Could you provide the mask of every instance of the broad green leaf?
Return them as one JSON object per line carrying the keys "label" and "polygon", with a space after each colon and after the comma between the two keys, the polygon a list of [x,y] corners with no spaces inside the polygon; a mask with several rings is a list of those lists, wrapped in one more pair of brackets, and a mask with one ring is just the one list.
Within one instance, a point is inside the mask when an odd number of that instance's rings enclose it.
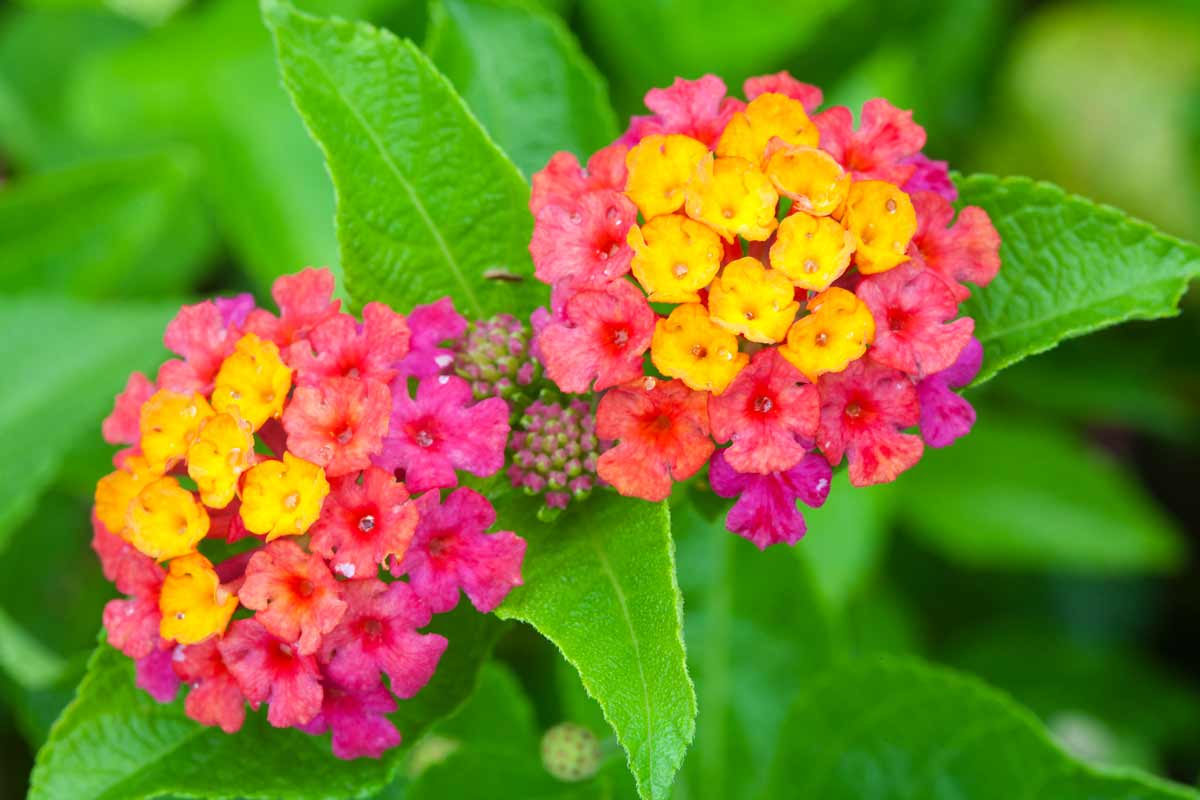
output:
{"label": "broad green leaf", "polygon": [[0,607],[0,697],[11,712],[23,734],[32,747],[37,747],[44,741],[51,724],[71,698],[74,685],[82,675],[86,658],[64,658],[53,651]]}
{"label": "broad green leaf", "polygon": [[807,566],[821,593],[834,611],[842,609],[866,586],[882,560],[888,537],[892,494],[882,487],[856,488],[850,485],[846,473],[838,472],[833,478],[829,495],[824,505],[815,509],[801,507],[808,528],[805,536],[792,550]]}
{"label": "broad green leaf", "polygon": [[951,646],[944,658],[949,664],[972,673],[1006,691],[1039,715],[1053,733],[1070,728],[1073,719],[1091,719],[1109,733],[1098,742],[1111,745],[1107,752],[1093,747],[1092,757],[1112,765],[1145,766],[1122,758],[1141,753],[1152,757],[1148,766],[1158,768],[1157,759],[1175,747],[1193,747],[1200,733],[1200,696],[1193,686],[1132,648],[1073,641],[1057,630],[1010,625],[994,625],[965,635]]}
{"label": "broad green leaf", "polygon": [[950,448],[927,451],[919,467],[899,479],[897,511],[913,534],[948,557],[968,565],[1103,574],[1160,571],[1176,567],[1184,554],[1183,538],[1173,522],[1120,466],[1062,429],[1009,419],[985,408],[973,432]]}
{"label": "broad green leaf", "polygon": [[31,689],[43,688],[52,684],[57,676],[66,668],[66,662],[18,625],[4,610],[0,607],[0,670],[22,686]]}
{"label": "broad green leaf", "polygon": [[501,527],[518,532],[528,542],[523,571],[524,585],[515,589],[496,613],[501,617],[528,622],[555,644],[580,674],[585,688],[599,703],[625,752],[643,798],[666,798],[695,729],[696,699],[686,666],[682,631],[681,598],[675,578],[675,558],[666,505],[626,499],[605,491],[547,524],[536,519],[536,503],[512,497],[498,506]]}
{"label": "broad green leaf", "polygon": [[1189,370],[1195,370],[1179,352],[1178,341],[1196,334],[1196,323],[1185,314],[1182,318],[1141,325],[1136,331],[1123,327],[1068,341],[1038,358],[1026,360],[1005,371],[1002,380],[986,383],[981,392],[984,406],[1009,407],[1016,401],[1027,407],[1089,426],[1115,426],[1153,434],[1167,440],[1200,436],[1200,407],[1188,398]]}
{"label": "broad green leaf", "polygon": [[[270,728],[262,712],[249,714],[242,730],[234,736],[196,724],[183,714],[182,699],[162,706],[134,685],[133,662],[106,644],[99,645],[77,695],[52,730],[49,740],[39,753],[31,781],[30,800],[48,800],[67,797],[79,800],[131,800],[169,794],[216,797],[271,798],[316,798],[353,797],[387,785],[406,749],[393,749],[382,759],[337,760],[331,753],[328,735],[313,737],[296,730]],[[415,742],[428,725],[451,712],[473,691],[480,665],[486,660],[500,625],[466,606],[436,618],[432,629],[443,633],[451,642],[432,681],[412,701],[400,701],[400,710],[392,717],[407,742]]]}
{"label": "broad green leaf", "polygon": [[426,768],[407,785],[404,796],[410,800],[517,798],[563,799],[610,798],[608,776],[603,773],[581,783],[564,783],[551,776],[543,766],[540,751],[541,732],[535,720],[533,707],[516,678],[507,668],[493,662],[482,671],[479,688],[458,713],[435,728],[435,735],[453,744],[449,755]]}
{"label": "broad green leaf", "polygon": [[1130,3],[1046,4],[1025,15],[1006,41],[1006,59],[992,68],[992,118],[975,130],[971,162],[992,173],[1036,175],[1085,196],[1114,205],[1173,234],[1193,240],[1200,239],[1200,183],[1189,179],[1196,164],[1196,144],[1188,138],[1187,116],[1200,73],[1200,16],[1196,2],[1162,2]]}
{"label": "broad green leaf", "polygon": [[5,9],[10,12],[0,17],[0,151],[7,162],[29,169],[63,165],[79,157],[79,138],[67,120],[67,89],[92,58],[136,37],[138,26],[111,13],[98,9]]}
{"label": "broad green leaf", "polygon": [[96,147],[122,147],[133,141],[183,142],[201,155],[200,179],[217,221],[236,256],[263,296],[277,277],[308,265],[337,267],[333,190],[319,151],[307,135],[279,81],[272,43],[254,3],[244,0],[215,0],[142,38],[93,59],[71,87],[68,106],[73,125]]}
{"label": "broad green leaf", "polygon": [[402,310],[450,294],[461,309],[476,317],[504,311],[521,315],[531,310],[542,293],[533,279],[527,250],[532,224],[527,208],[528,188],[516,169],[486,135],[448,83],[414,44],[365,24],[323,19],[304,14],[277,0],[264,0],[264,14],[275,36],[284,81],[309,129],[325,154],[337,195],[338,237],[347,286],[357,305],[380,300]]}
{"label": "broad green leaf", "polygon": [[1002,239],[1000,273],[988,287],[975,290],[961,310],[976,321],[976,335],[985,347],[985,361],[976,383],[984,382],[1004,367],[1055,346],[1058,342],[1132,319],[1155,319],[1174,315],[1190,279],[1200,274],[1200,247],[1169,237],[1113,208],[1092,203],[1052,185],[1023,178],[998,179],[984,174],[959,179],[960,204],[981,206],[988,212]]}
{"label": "broad green leaf", "polygon": [[796,700],[785,722],[765,797],[840,800],[920,798],[924,800],[1010,800],[1017,797],[1070,800],[1196,800],[1200,793],[1129,771],[1107,774],[1071,760],[1049,740],[1035,717],[995,691],[964,676],[910,662],[878,659],[845,664],[816,677]]}
{"label": "broad green leaf", "polygon": [[590,154],[612,142],[617,136],[616,120],[608,100],[606,83],[581,50],[562,20],[517,0],[441,0],[434,5],[426,52],[457,89],[490,134],[527,176],[541,169],[556,151],[569,150],[585,161]]}
{"label": "broad green leaf", "polygon": [[[609,75],[619,96],[618,108],[627,113],[640,113],[643,92],[657,86],[668,86],[678,76],[692,79],[709,72],[722,77],[733,92],[739,95],[742,81],[753,74],[778,71],[792,55],[799,53],[844,8],[853,5],[845,0],[752,0],[732,6],[720,0],[666,0],[659,2],[615,3],[610,0],[581,0],[579,9],[587,39],[605,74]],[[873,24],[881,24],[877,15]]]}
{"label": "broad green leaf", "polygon": [[99,422],[112,407],[113,397],[123,386],[130,371],[153,368],[165,354],[160,345],[163,329],[179,306],[126,304],[92,305],[65,299],[30,296],[0,298],[0,362],[5,365],[6,390],[0,394],[0,551],[11,529],[29,516],[40,493],[53,479],[63,454],[81,437],[99,437]]}
{"label": "broad green leaf", "polygon": [[152,296],[186,291],[204,270],[216,246],[204,210],[197,196],[199,162],[186,150],[168,150],[130,158],[114,159],[33,175],[17,181],[0,193],[0,278],[7,292],[35,290],[85,297],[117,297]]}
{"label": "broad green leaf", "polygon": [[777,743],[786,708],[780,697],[791,698],[810,676],[826,667],[836,652],[835,636],[828,610],[811,570],[783,545],[760,551],[751,543],[725,530],[723,518],[706,521],[690,501],[674,504],[673,525],[679,544],[680,581],[684,591],[690,665],[697,687],[701,724],[680,780],[680,798],[756,798]]}

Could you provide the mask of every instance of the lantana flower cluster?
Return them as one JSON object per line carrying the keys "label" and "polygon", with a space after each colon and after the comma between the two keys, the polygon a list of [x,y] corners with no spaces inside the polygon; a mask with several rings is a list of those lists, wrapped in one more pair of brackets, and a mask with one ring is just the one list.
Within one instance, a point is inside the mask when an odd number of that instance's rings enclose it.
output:
{"label": "lantana flower cluster", "polygon": [[266,705],[269,724],[318,734],[332,730],[332,751],[341,758],[375,757],[400,743],[400,734],[386,715],[426,686],[450,642],[423,630],[433,616],[457,607],[461,589],[478,612],[491,612],[519,582],[525,542],[512,532],[486,533],[497,517],[487,498],[458,484],[459,471],[486,477],[502,469],[510,410],[500,397],[476,402],[465,379],[439,373],[441,330],[428,330],[420,313],[406,318],[379,302],[365,305],[361,321],[339,310],[330,272],[310,269],[278,280],[273,292],[280,314],[259,309],[248,295],[185,306],[165,330],[165,346],[180,357],[163,364],[154,380],[134,372],[102,429],[107,442],[125,445],[96,489],[93,544],[106,575],[124,596],[108,603],[103,616],[109,642],[136,661],[139,685],[165,703],[185,684],[187,716],[230,733],[242,728],[247,709]]}
{"label": "lantana flower cluster", "polygon": [[567,393],[600,392],[595,435],[617,443],[598,458],[598,476],[625,495],[659,501],[707,464],[713,491],[736,499],[727,526],[759,545],[796,541],[806,530],[795,501],[820,506],[828,492],[832,467],[847,459],[851,484],[863,486],[891,481],[920,460],[925,446],[942,447],[969,431],[975,412],[953,389],[967,385],[979,369],[982,351],[958,305],[999,271],[999,238],[984,210],[968,206],[957,213],[946,164],[924,157],[925,132],[907,113],[878,98],[864,105],[857,128],[847,107],[820,108],[822,91],[782,73],[746,80],[744,100],[728,97],[723,82],[712,75],[648,92],[645,103],[654,114],[634,118],[622,139],[592,155],[584,169],[573,155],[559,152],[533,180],[531,252],[537,277],[552,287],[550,308],[539,324],[536,346],[549,379]]}

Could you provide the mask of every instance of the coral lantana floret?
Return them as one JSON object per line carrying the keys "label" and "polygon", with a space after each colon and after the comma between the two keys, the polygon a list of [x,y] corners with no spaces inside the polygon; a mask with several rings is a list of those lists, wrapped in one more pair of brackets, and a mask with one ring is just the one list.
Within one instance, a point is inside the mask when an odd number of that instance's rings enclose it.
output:
{"label": "coral lantana floret", "polygon": [[[596,436],[616,443],[597,458],[598,477],[623,494],[659,501],[706,463],[717,445],[726,445],[712,461],[724,493],[738,497],[728,525],[757,543],[794,542],[805,530],[795,499],[817,502],[812,467],[822,456],[828,466],[848,458],[851,483],[860,486],[892,480],[922,456],[922,438],[906,429],[918,424],[932,446],[948,444],[968,430],[974,413],[957,394],[977,366],[972,320],[959,314],[970,285],[985,286],[999,269],[999,237],[984,211],[970,206],[954,215],[956,193],[946,164],[923,155],[926,136],[911,114],[879,98],[865,103],[858,123],[848,107],[822,108],[822,91],[784,72],[747,79],[744,100],[727,96],[725,84],[712,74],[648,92],[650,115],[633,118],[619,141],[596,154],[585,172],[574,157],[558,153],[534,180],[532,247],[536,276],[551,286],[549,311],[541,311],[533,351],[546,365],[546,376],[564,393],[598,392]],[[613,218],[628,226],[626,247],[607,250],[619,268],[602,268],[598,254],[614,241]],[[514,479],[541,486],[542,474],[523,462],[513,468]],[[641,216],[612,213],[622,195]],[[651,330],[648,364],[641,337]]]}
{"label": "coral lantana floret", "polygon": [[[379,757],[402,737],[387,715],[429,683],[448,640],[419,630],[456,603],[460,586],[479,610],[491,611],[519,581],[525,542],[513,533],[483,534],[496,515],[486,498],[462,489],[440,505],[436,491],[425,495],[426,525],[418,529],[422,506],[409,493],[458,483],[458,468],[489,476],[502,468],[510,418],[505,380],[540,377],[528,329],[512,318],[483,321],[461,342],[468,325],[447,299],[416,309],[406,317],[379,303],[366,304],[361,322],[339,311],[329,271],[310,269],[276,282],[279,316],[257,307],[248,295],[185,306],[168,327],[164,342],[182,358],[166,362],[154,381],[134,372],[102,426],[105,440],[125,447],[96,487],[92,544],[105,575],[122,595],[104,607],[107,642],[135,661],[136,684],[164,704],[186,689],[184,712],[197,723],[236,733],[248,710],[266,704],[268,723],[330,737],[338,758]],[[488,380],[486,400],[472,404],[472,386],[447,372],[468,364],[479,367],[476,385]]]}

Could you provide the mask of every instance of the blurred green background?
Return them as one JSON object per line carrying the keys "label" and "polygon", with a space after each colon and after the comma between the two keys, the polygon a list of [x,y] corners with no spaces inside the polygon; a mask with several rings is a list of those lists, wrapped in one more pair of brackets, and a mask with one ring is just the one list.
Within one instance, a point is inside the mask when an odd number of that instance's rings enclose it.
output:
{"label": "blurred green background", "polygon": [[[216,292],[251,290],[263,298],[275,276],[311,264],[337,266],[332,189],[322,161],[281,89],[270,41],[250,0],[23,0],[0,5],[0,565],[0,798],[23,795],[33,755],[78,680],[110,591],[88,549],[90,489],[112,453],[100,440],[99,423],[130,369],[155,367],[162,327],[181,301]],[[1200,774],[1200,579],[1195,545],[1200,521],[1200,308],[1193,294],[1175,320],[1131,324],[1074,342],[1010,369],[972,395],[981,417],[976,433],[949,451],[935,452],[896,485],[869,490],[835,487],[829,506],[809,515],[811,533],[791,556],[806,561],[830,614],[843,625],[847,651],[916,653],[976,673],[1036,711],[1068,749],[1098,763],[1136,765],[1193,785]],[[560,16],[604,76],[619,120],[638,112],[645,89],[707,72],[721,74],[735,93],[745,76],[782,69],[826,88],[826,101],[854,106],[878,94],[914,111],[929,133],[928,153],[963,171],[1031,175],[1119,207],[1183,238],[1200,239],[1200,5],[1193,0],[1118,3],[993,0],[643,0],[543,0],[544,13]],[[424,3],[407,0],[304,0],[306,10],[367,19],[423,43],[431,16]],[[570,703],[539,692],[536,670],[562,671],[555,653],[524,630],[501,644],[500,657],[517,666],[542,727],[556,723]],[[680,515],[680,578],[689,608],[704,609],[703,558],[693,558],[687,527],[704,521]],[[550,155],[554,142],[530,142],[512,155],[527,174]],[[487,93],[459,85],[470,102]]]}

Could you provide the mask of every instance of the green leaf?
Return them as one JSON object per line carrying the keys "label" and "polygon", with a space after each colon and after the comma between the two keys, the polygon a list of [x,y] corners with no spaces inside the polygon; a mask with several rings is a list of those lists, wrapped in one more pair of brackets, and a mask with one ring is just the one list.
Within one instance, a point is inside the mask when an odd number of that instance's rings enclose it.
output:
{"label": "green leaf", "polygon": [[527,177],[543,167],[556,151],[569,150],[585,161],[591,153],[611,143],[617,136],[617,122],[608,100],[606,83],[580,49],[571,33],[558,17],[513,0],[442,0],[434,4],[426,52],[457,89],[488,131]]}
{"label": "green leaf", "polygon": [[37,497],[53,479],[63,454],[81,437],[99,437],[99,425],[131,370],[152,368],[162,359],[161,332],[179,306],[126,304],[101,306],[66,300],[30,296],[0,298],[0,362],[5,365],[6,390],[0,395],[0,551],[10,531],[32,512]]}
{"label": "green leaf", "polygon": [[785,546],[775,546],[760,552],[753,544],[725,530],[723,516],[708,522],[689,501],[675,504],[673,516],[686,609],[686,634],[702,720],[681,780],[688,798],[756,798],[777,743],[786,708],[780,701],[780,692],[797,684],[797,676],[816,673],[828,665],[836,651],[834,628],[812,571]]}
{"label": "green leaf", "polygon": [[1154,319],[1173,316],[1190,279],[1200,274],[1200,247],[1163,234],[1113,208],[1092,203],[1052,185],[1023,178],[1002,179],[979,174],[959,179],[960,204],[981,206],[988,212],[1002,239],[1002,269],[987,288],[976,290],[961,310],[976,321],[976,334],[986,350],[984,363],[976,384],[987,380],[1004,367],[1049,349],[1064,339],[1078,336],[1132,319]]}
{"label": "green leaf", "polygon": [[686,666],[682,631],[681,598],[675,578],[674,550],[666,505],[626,499],[605,491],[559,517],[552,525],[536,520],[536,502],[512,498],[498,505],[501,527],[516,531],[528,541],[523,571],[524,585],[515,589],[497,612],[500,617],[528,622],[554,643],[579,673],[586,689],[599,703],[628,756],[629,765],[643,798],[666,798],[695,730],[696,699]]}
{"label": "green leaf", "polygon": [[1183,536],[1132,477],[1110,459],[1060,429],[1005,418],[985,408],[972,434],[949,448],[927,451],[919,468],[901,477],[896,490],[903,499],[896,507],[909,529],[928,545],[966,565],[1084,573],[1116,574],[1168,570],[1178,565],[1184,555]]}
{"label": "green leaf", "polygon": [[[1027,625],[1002,624],[971,632],[951,646],[944,660],[956,667],[977,675],[1007,692],[1039,715],[1053,732],[1081,716],[1104,726],[1115,746],[1128,742],[1125,753],[1144,751],[1163,757],[1173,745],[1193,747],[1200,733],[1200,695],[1189,683],[1128,646],[1103,645],[1072,640],[1057,629],[1040,629]],[[1114,747],[1108,752],[1093,752],[1091,756],[1114,766],[1121,765],[1122,748]]]}
{"label": "green leaf", "polygon": [[800,52],[843,8],[852,5],[845,0],[745,0],[732,7],[721,0],[673,0],[669,2],[615,3],[610,0],[581,0],[579,5],[587,40],[595,49],[603,71],[609,75],[621,97],[617,108],[640,114],[642,96],[648,88],[667,86],[678,76],[694,78],[709,72],[722,77],[737,95],[744,79],[757,73],[777,71],[789,57]]}
{"label": "green leaf", "polygon": [[807,526],[807,534],[792,550],[807,566],[821,593],[834,611],[842,610],[867,585],[883,558],[888,538],[891,512],[890,494],[884,487],[852,488],[844,471],[834,474],[828,498],[821,508],[801,507]]}
{"label": "green leaf", "polygon": [[337,194],[338,238],[348,288],[357,305],[380,300],[401,310],[451,294],[460,308],[475,318],[502,311],[523,315],[532,309],[543,292],[530,278],[532,270],[527,250],[532,224],[527,208],[528,188],[515,168],[493,144],[449,84],[412,43],[365,24],[316,18],[275,0],[264,0],[264,14],[275,36],[283,79],[310,131],[324,152]]}
{"label": "green leaf", "polygon": [[112,50],[93,60],[71,87],[69,107],[71,123],[97,148],[122,148],[132,141],[184,142],[201,156],[200,179],[217,221],[236,256],[263,295],[277,277],[307,265],[328,266],[338,271],[333,190],[319,151],[308,136],[279,80],[272,41],[254,4],[243,0],[216,0],[129,44]]}
{"label": "green leaf", "polygon": [[0,193],[0,278],[9,292],[36,290],[86,297],[137,297],[183,292],[193,284],[211,258],[216,245],[203,208],[196,200],[199,163],[186,151],[176,149],[136,157],[107,160],[31,176],[17,181]]}
{"label": "green leaf", "polygon": [[0,18],[0,148],[6,160],[27,169],[58,166],[79,158],[79,138],[68,121],[67,106],[68,89],[92,58],[135,37],[139,31],[138,26],[101,9],[28,9],[10,10]]}
{"label": "green leaf", "polygon": [[816,798],[842,800],[920,798],[924,800],[1051,798],[1058,800],[1196,800],[1200,793],[1130,772],[1103,774],[1070,759],[1050,741],[1033,715],[975,680],[914,662],[875,660],[852,663],[829,671],[809,684],[788,713],[765,796],[776,798]]}
{"label": "green leaf", "polygon": [[514,675],[506,668],[494,663],[483,669],[478,690],[456,715],[437,726],[435,736],[448,738],[454,748],[445,758],[429,766],[407,786],[405,796],[409,800],[453,798],[457,800],[503,798],[557,798],[608,798],[606,774],[577,784],[564,783],[552,777],[543,767],[540,751],[540,736],[532,705]]}
{"label": "green leaf", "polygon": [[[31,781],[30,800],[70,797],[80,800],[131,800],[169,794],[215,797],[269,798],[314,798],[353,797],[386,785],[406,749],[391,750],[382,760],[361,759],[344,762],[331,754],[328,735],[315,737],[296,730],[270,728],[263,712],[249,714],[242,730],[234,736],[196,724],[184,715],[182,698],[163,706],[135,686],[133,662],[105,643],[96,650],[76,697],[53,728],[48,742],[39,753]],[[451,640],[433,680],[412,701],[400,701],[400,709],[392,718],[408,743],[416,741],[427,726],[455,709],[474,689],[478,671],[501,628],[493,619],[466,607],[436,618],[432,628]]]}

